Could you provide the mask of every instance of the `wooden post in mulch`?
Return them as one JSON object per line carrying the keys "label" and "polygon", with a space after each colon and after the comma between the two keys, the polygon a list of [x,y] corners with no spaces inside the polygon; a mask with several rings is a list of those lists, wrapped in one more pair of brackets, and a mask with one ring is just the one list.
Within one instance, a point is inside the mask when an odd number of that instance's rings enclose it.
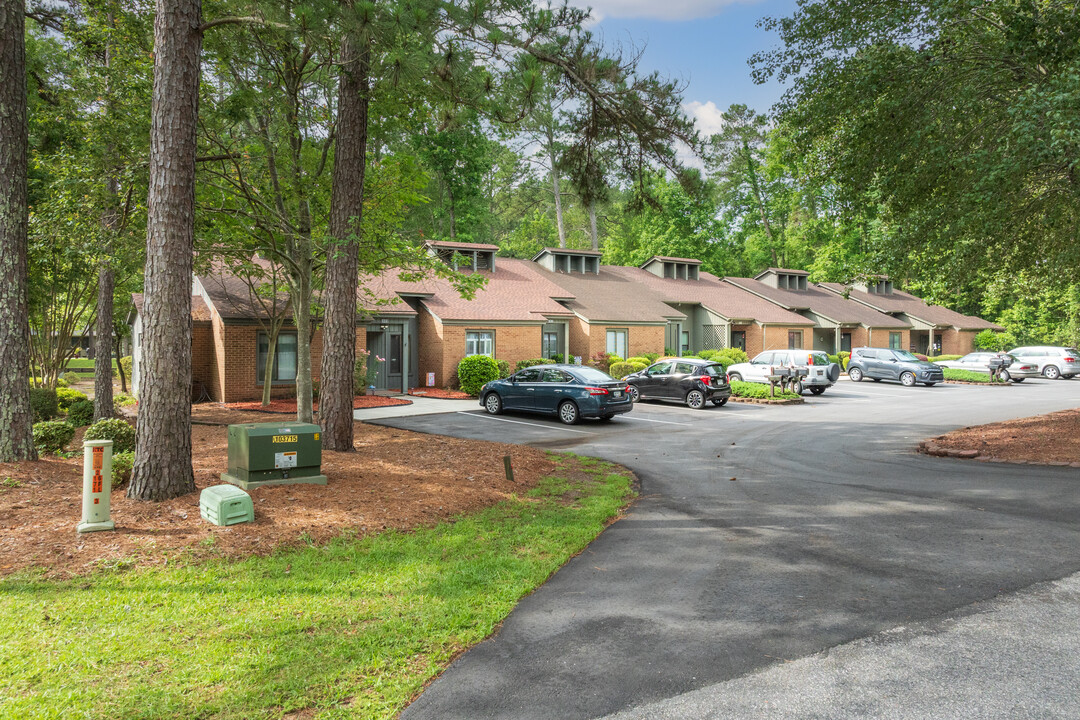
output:
{"label": "wooden post in mulch", "polygon": [[511,460],[511,456],[508,455],[503,457],[504,463],[504,468],[506,477],[509,482],[514,483],[514,477],[512,465]]}

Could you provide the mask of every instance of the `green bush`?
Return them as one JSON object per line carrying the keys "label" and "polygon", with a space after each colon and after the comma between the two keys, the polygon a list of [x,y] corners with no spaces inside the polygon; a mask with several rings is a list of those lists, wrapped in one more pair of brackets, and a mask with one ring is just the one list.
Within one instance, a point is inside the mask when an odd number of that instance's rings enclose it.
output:
{"label": "green bush", "polygon": [[609,366],[608,373],[615,378],[620,379],[632,373],[638,372],[645,369],[647,365],[643,363],[633,362],[621,362],[613,363]]}
{"label": "green bush", "polygon": [[516,372],[529,367],[548,364],[552,361],[544,358],[535,358],[533,359],[521,360],[516,363],[514,370]]}
{"label": "green bush", "polygon": [[67,387],[73,385],[79,382],[81,378],[80,375],[72,371],[68,371],[63,374],[63,380],[67,383]]}
{"label": "green bush", "polygon": [[113,418],[100,420],[89,427],[84,434],[84,440],[101,440],[108,439],[113,441],[113,452],[116,453],[135,450],[136,430],[125,420]]}
{"label": "green bush", "polygon": [[135,457],[134,451],[125,451],[123,452],[114,452],[112,456],[112,480],[111,484],[114,489],[130,480],[132,470]]}
{"label": "green bush", "polygon": [[548,359],[552,363],[561,364],[566,362],[563,354],[559,353],[555,353]]}
{"label": "green bush", "polygon": [[[730,382],[732,394],[737,397],[752,398],[770,398],[770,389],[767,384],[746,382],[741,381]],[[799,395],[789,392],[781,392],[778,389],[773,397],[780,399],[786,399],[799,397]]]}
{"label": "green bush", "polygon": [[975,383],[986,384],[990,384],[993,382],[988,373],[981,373],[960,369],[944,368],[943,371],[945,380],[958,380]]}
{"label": "green bush", "polygon": [[494,358],[482,355],[472,355],[464,358],[459,362],[456,373],[459,380],[461,390],[471,396],[477,396],[485,383],[499,379],[499,370],[498,365]]}
{"label": "green bush", "polygon": [[510,365],[508,361],[497,359],[496,361],[498,368],[498,373],[499,379],[504,379],[509,377],[512,373]]}
{"label": "green bush", "polygon": [[942,355],[938,356],[927,357],[930,362],[935,362],[956,360],[963,356],[957,355]]}
{"label": "green bush", "polygon": [[354,363],[353,381],[354,391],[354,395],[364,395],[367,387],[366,377],[366,358],[361,356]]}
{"label": "green bush", "polygon": [[978,333],[973,340],[975,349],[979,350],[994,351],[1006,351],[1014,347],[1019,344],[1018,340],[1010,331],[1000,332],[996,332],[990,329],[986,329]]}
{"label": "green bush", "polygon": [[749,358],[746,352],[738,348],[725,348],[718,351],[714,359],[715,360],[726,366],[732,364],[748,362]]}
{"label": "green bush", "polygon": [[634,357],[627,358],[624,362],[631,363],[636,363],[648,365],[652,364],[647,357],[643,356],[632,356]]}
{"label": "green bush", "polygon": [[75,427],[84,427],[89,425],[93,422],[94,412],[94,403],[86,398],[72,403],[68,409],[67,421]]}
{"label": "green bush", "polygon": [[125,393],[115,393],[113,399],[114,407],[118,408],[123,407],[132,406],[137,404],[137,399],[132,395]]}
{"label": "green bush", "polygon": [[58,407],[62,409],[66,409],[70,407],[72,403],[81,400],[87,400],[88,396],[84,393],[70,388],[58,388],[56,392]]}
{"label": "green bush", "polygon": [[846,371],[847,367],[851,354],[849,351],[840,351],[837,355],[838,359],[839,358],[842,370]]}
{"label": "green bush", "polygon": [[133,361],[131,356],[126,356],[119,359],[119,364],[122,366],[125,378],[129,381],[131,380],[133,371],[132,365]]}
{"label": "green bush", "polygon": [[38,388],[30,387],[30,404],[33,415],[34,423],[50,420],[58,416],[58,408],[57,391],[47,388]]}
{"label": "green bush", "polygon": [[720,354],[720,351],[713,349],[705,349],[696,354],[699,358],[707,360],[713,360],[716,356]]}
{"label": "green bush", "polygon": [[64,421],[44,421],[33,424],[32,429],[34,444],[40,453],[58,453],[71,441],[75,434],[75,427]]}
{"label": "green bush", "polygon": [[62,376],[57,378],[56,385],[57,388],[65,388],[69,387],[69,382]]}
{"label": "green bush", "polygon": [[655,353],[644,353],[640,356],[647,360],[650,365],[656,362],[659,358],[661,354]]}

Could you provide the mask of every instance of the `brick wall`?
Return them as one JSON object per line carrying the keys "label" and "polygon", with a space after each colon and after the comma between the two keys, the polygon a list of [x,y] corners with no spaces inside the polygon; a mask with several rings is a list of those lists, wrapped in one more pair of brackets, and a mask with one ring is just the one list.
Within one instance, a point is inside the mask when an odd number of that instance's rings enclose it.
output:
{"label": "brick wall", "polygon": [[466,333],[470,331],[484,331],[493,333],[495,358],[509,362],[511,369],[521,360],[540,358],[542,351],[542,329],[541,325],[521,326],[486,326],[481,322],[471,326],[443,325],[428,312],[422,311],[419,318],[419,378],[421,385],[425,384],[427,373],[435,373],[435,387],[457,386],[456,367],[466,353]]}
{"label": "brick wall", "polygon": [[593,355],[607,351],[607,329],[627,330],[627,347],[628,357],[640,356],[646,353],[657,353],[662,354],[664,350],[666,325],[628,326],[615,324],[605,325],[589,324],[579,318],[570,320],[570,355],[581,357],[583,364],[589,364]]}
{"label": "brick wall", "polygon": [[978,331],[972,330],[960,330],[950,329],[936,334],[940,334],[942,347],[941,354],[948,354],[963,355],[974,351],[974,338]]}
{"label": "brick wall", "polygon": [[[261,329],[256,325],[224,325],[221,346],[218,356],[223,358],[220,371],[223,392],[218,395],[215,387],[214,399],[223,402],[235,402],[262,399],[262,385],[256,382],[257,338]],[[322,333],[320,329],[314,333],[311,344],[312,379],[318,382],[320,370]],[[272,397],[295,397],[295,382],[274,383],[271,392]],[[361,327],[357,333],[365,332]]]}
{"label": "brick wall", "polygon": [[446,387],[449,383],[443,363],[443,325],[421,305],[418,321],[419,362],[418,369],[419,373],[418,378],[420,385],[426,385],[427,373],[435,373],[435,387]]}
{"label": "brick wall", "polygon": [[852,348],[863,347],[890,348],[890,333],[900,332],[901,338],[899,349],[906,350],[910,349],[910,329],[898,330],[886,328],[876,328],[868,329],[862,326],[852,329]]}
{"label": "brick wall", "polygon": [[761,326],[757,323],[749,325],[731,325],[731,332],[738,332],[740,331],[745,333],[745,351],[751,359],[762,351],[763,335]]}
{"label": "brick wall", "polygon": [[216,361],[216,350],[214,342],[214,330],[211,322],[194,322],[192,329],[192,364],[193,398],[200,398],[204,392],[212,397],[214,382],[213,374]]}

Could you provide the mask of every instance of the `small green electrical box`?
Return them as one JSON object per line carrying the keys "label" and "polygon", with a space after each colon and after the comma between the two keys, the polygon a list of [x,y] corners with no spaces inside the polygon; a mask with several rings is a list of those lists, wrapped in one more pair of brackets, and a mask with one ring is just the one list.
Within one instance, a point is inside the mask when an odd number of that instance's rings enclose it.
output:
{"label": "small green electrical box", "polygon": [[320,428],[317,424],[294,423],[263,423],[230,425],[228,429],[228,471],[221,475],[222,480],[245,489],[268,485],[305,483],[326,485],[327,477],[321,473],[321,451]]}
{"label": "small green electrical box", "polygon": [[205,488],[200,495],[200,514],[203,519],[215,525],[224,526],[254,521],[253,503],[251,497],[245,492],[239,488],[231,485],[221,485]]}

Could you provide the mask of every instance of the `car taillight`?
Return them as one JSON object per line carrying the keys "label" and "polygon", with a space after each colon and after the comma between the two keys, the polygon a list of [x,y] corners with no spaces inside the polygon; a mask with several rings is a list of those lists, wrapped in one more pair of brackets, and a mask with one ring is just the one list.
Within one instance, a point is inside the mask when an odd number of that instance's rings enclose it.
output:
{"label": "car taillight", "polygon": [[1075,359],[1071,357],[1065,357],[1064,360],[1067,363],[1071,363],[1075,361]]}
{"label": "car taillight", "polygon": [[608,390],[604,388],[594,387],[589,387],[585,389],[587,389],[590,395],[605,395],[610,394]]}

